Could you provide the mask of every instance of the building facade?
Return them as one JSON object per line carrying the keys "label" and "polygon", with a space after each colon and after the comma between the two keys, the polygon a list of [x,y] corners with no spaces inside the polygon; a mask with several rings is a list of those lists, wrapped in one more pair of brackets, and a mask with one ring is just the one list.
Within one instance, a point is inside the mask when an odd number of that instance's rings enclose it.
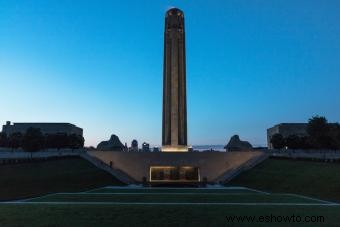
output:
{"label": "building facade", "polygon": [[307,123],[281,123],[267,129],[267,141],[268,149],[273,149],[273,146],[270,141],[271,141],[272,136],[276,134],[280,134],[284,137],[287,137],[291,135],[303,136],[307,136]]}
{"label": "building facade", "polygon": [[26,133],[27,129],[32,128],[38,128],[41,130],[42,134],[54,134],[61,133],[69,135],[74,134],[78,135],[83,136],[83,129],[69,123],[15,123],[11,124],[11,122],[7,121],[5,125],[2,126],[2,132],[9,136],[10,135],[14,133],[19,132],[23,134]]}

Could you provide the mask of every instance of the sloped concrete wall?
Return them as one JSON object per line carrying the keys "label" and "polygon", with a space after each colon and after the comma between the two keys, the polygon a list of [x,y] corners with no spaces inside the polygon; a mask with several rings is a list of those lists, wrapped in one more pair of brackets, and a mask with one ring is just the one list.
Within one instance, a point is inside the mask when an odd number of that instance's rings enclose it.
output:
{"label": "sloped concrete wall", "polygon": [[209,182],[215,182],[221,176],[228,171],[233,171],[253,159],[256,160],[265,154],[259,151],[243,152],[189,152],[185,153],[169,152],[164,153],[160,152],[121,152],[99,151],[89,151],[88,154],[96,157],[109,165],[112,161],[112,168],[118,169],[124,172],[138,182],[142,181],[143,177],[149,178],[149,170],[150,166],[192,166],[200,168],[201,181],[205,176]]}

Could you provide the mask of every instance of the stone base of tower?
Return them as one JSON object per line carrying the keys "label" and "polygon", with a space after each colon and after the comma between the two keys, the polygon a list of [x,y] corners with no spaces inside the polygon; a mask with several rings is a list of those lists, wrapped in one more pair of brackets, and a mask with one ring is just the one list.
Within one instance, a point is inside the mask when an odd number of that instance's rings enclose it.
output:
{"label": "stone base of tower", "polygon": [[165,145],[167,146],[162,146],[161,151],[164,152],[188,152],[188,146],[183,146],[179,145],[175,146],[169,145]]}

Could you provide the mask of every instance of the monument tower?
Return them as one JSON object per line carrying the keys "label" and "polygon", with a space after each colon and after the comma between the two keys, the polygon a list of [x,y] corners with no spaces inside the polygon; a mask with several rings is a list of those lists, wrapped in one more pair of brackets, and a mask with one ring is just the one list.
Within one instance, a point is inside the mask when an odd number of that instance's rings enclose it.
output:
{"label": "monument tower", "polygon": [[243,167],[249,168],[251,164],[255,165],[266,159],[268,155],[262,151],[240,152],[188,152],[187,139],[186,84],[185,45],[184,20],[184,16],[181,10],[174,8],[167,11],[165,17],[164,48],[163,102],[162,143],[162,151],[165,153],[150,152],[129,152],[116,152],[88,151],[90,155],[94,156],[106,164],[115,163],[112,168],[120,171],[111,171],[119,180],[125,183],[146,183],[150,185],[204,185],[207,183],[216,183],[225,182],[235,176],[235,170],[244,169]]}
{"label": "monument tower", "polygon": [[181,152],[188,151],[187,142],[187,121],[186,98],[186,75],[185,50],[184,15],[182,11],[176,8],[172,8],[166,12],[165,19],[164,46],[163,85],[163,106],[162,129],[162,151],[167,152]]}

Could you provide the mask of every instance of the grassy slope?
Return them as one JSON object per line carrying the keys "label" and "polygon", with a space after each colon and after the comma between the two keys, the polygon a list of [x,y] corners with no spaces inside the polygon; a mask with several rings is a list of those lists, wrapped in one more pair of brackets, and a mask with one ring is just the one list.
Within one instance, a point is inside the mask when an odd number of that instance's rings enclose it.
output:
{"label": "grassy slope", "polygon": [[65,159],[61,159],[19,164],[5,165],[0,165],[0,200],[9,200],[37,196],[55,192],[69,192],[82,191],[102,186],[120,184],[122,184],[109,174],[97,168],[87,161],[80,158],[69,158]]}
{"label": "grassy slope", "polygon": [[[226,217],[228,215],[246,215],[267,216],[274,215],[278,216],[289,215],[300,215],[301,217],[310,216],[324,216],[326,226],[337,226],[340,222],[339,207],[320,207],[312,206],[308,207],[286,206],[282,207],[260,206],[204,206],[188,206],[184,205],[180,206],[148,205],[88,205],[27,205],[0,205],[0,226],[79,226],[83,227],[88,226],[227,226],[228,223]],[[320,226],[320,222],[313,225],[309,223],[280,223],[280,226]],[[263,226],[265,223],[248,223],[243,226]],[[230,222],[228,226],[242,226],[236,223],[233,225]],[[273,226],[276,223],[269,223],[265,226]]]}
{"label": "grassy slope", "polygon": [[289,193],[293,193],[310,196],[317,198],[335,201],[340,201],[340,163],[328,163],[298,160],[276,159],[269,159],[254,168],[242,174],[227,184],[230,185],[244,186],[258,189],[270,192]]}

